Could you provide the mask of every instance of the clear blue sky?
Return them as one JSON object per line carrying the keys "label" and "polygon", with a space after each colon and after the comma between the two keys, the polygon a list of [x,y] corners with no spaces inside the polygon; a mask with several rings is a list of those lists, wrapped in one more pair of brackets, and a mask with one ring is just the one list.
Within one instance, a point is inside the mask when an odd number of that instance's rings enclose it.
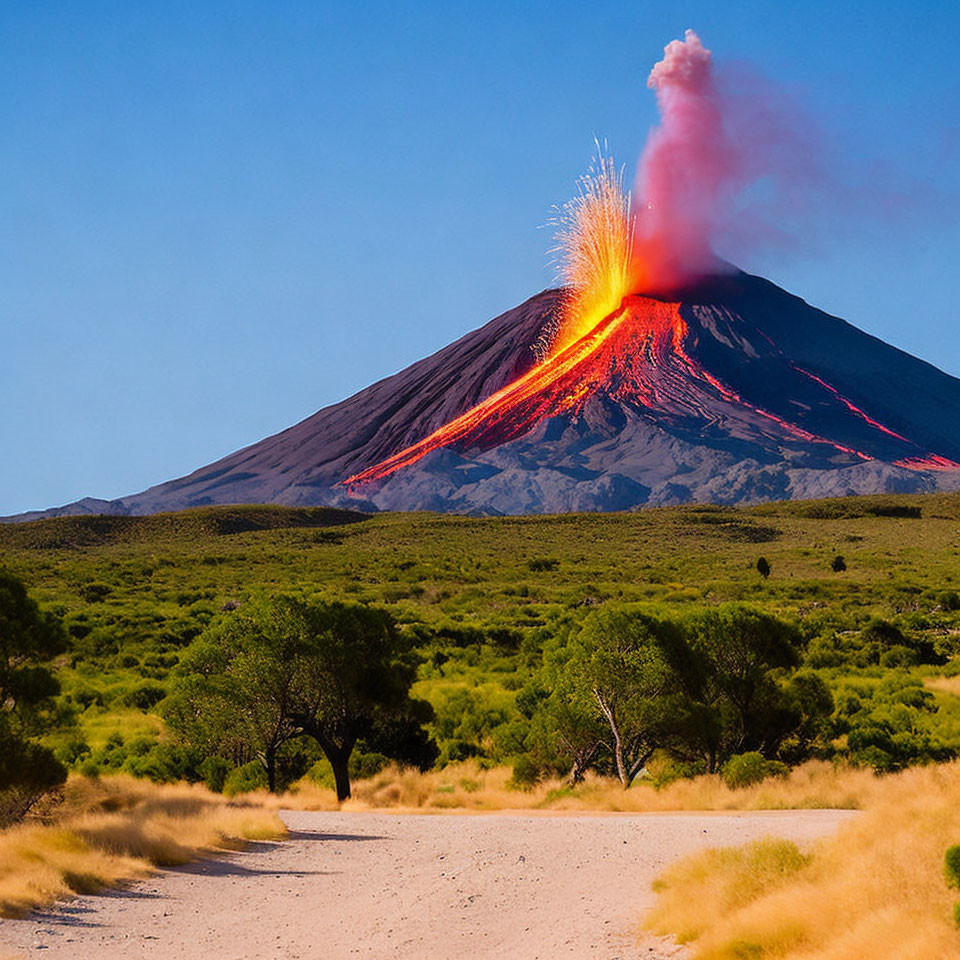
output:
{"label": "clear blue sky", "polygon": [[655,112],[645,76],[665,44],[692,26],[719,59],[745,60],[792,89],[834,137],[834,146],[866,177],[877,163],[903,183],[936,188],[909,217],[856,219],[799,257],[761,256],[739,263],[859,326],[960,376],[957,294],[960,229],[946,210],[960,194],[960,5],[955,2],[711,2],[429,3],[219,2],[112,3],[3,0],[0,20],[0,514],[59,504],[87,495],[115,497],[178,475],[289,425],[424,356],[551,283],[545,222],[552,205],[568,197],[598,134],[631,169]]}

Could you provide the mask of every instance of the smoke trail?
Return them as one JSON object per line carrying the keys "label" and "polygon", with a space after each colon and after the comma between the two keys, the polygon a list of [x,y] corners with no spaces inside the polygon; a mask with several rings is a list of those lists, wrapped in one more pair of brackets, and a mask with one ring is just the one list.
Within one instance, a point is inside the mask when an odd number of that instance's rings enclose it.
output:
{"label": "smoke trail", "polygon": [[734,250],[784,239],[777,225],[781,214],[820,177],[811,128],[785,98],[759,78],[741,71],[718,78],[711,55],[694,31],[687,30],[683,41],[673,40],[651,72],[647,83],[656,93],[662,122],[650,132],[639,166],[634,192],[636,270],[640,289],[651,291],[673,289],[703,274],[726,268],[714,253],[715,241],[721,236]]}

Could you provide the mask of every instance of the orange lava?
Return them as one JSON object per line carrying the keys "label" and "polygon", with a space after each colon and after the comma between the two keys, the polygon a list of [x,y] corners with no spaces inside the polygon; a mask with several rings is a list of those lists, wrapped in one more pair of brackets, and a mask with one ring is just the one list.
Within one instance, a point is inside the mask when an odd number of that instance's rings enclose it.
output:
{"label": "orange lava", "polygon": [[960,464],[939,455],[930,454],[924,457],[910,457],[895,461],[893,465],[920,471],[931,470],[938,471],[947,471],[960,470]]}
{"label": "orange lava", "polygon": [[[601,390],[611,398],[654,409],[677,418],[713,419],[708,407],[721,400],[749,411],[802,442],[830,445],[833,449],[866,460],[873,459],[868,454],[818,436],[766,410],[749,403],[709,373],[687,353],[684,343],[689,331],[678,304],[635,295],[624,298],[619,308],[602,319],[592,330],[499,391],[417,443],[346,479],[343,484],[351,487],[379,480],[441,448],[484,451],[518,438],[546,418],[580,411],[589,397]],[[855,413],[884,432],[897,436],[842,398],[836,390],[809,373]],[[918,469],[951,469],[943,458],[915,459],[928,465],[913,467],[914,460],[900,464]]]}

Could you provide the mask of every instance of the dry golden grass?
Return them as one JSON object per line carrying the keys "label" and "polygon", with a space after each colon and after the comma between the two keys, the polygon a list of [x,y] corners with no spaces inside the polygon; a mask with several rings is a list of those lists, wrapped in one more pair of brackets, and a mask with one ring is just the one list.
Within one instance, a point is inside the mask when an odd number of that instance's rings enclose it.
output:
{"label": "dry golden grass", "polygon": [[72,776],[66,785],[64,803],[54,809],[47,822],[24,824],[0,832],[0,916],[15,916],[73,894],[94,892],[147,874],[156,866],[183,863],[206,851],[240,847],[246,840],[281,839],[287,831],[275,813],[249,803],[235,804],[199,786],[181,785],[161,786],[121,775],[93,780]]}
{"label": "dry golden grass", "polygon": [[945,849],[960,841],[960,762],[947,765],[913,769],[881,780],[864,797],[865,814],[845,824],[835,836],[818,842],[807,855],[783,841],[766,841],[731,850],[709,851],[676,864],[658,881],[659,903],[644,925],[660,934],[670,934],[691,945],[695,960],[865,960],[938,960],[960,956],[960,932],[953,921],[953,909],[960,892],[947,888],[943,869]]}
{"label": "dry golden grass", "polygon": [[868,771],[840,768],[825,762],[811,762],[794,769],[787,778],[770,779],[753,787],[729,789],[718,776],[705,776],[675,782],[658,790],[642,783],[625,792],[617,780],[589,775],[585,782],[572,789],[559,780],[543,782],[526,791],[512,786],[509,768],[482,769],[470,761],[425,773],[390,766],[375,777],[353,783],[353,798],[338,806],[334,793],[304,779],[292,791],[277,799],[261,793],[255,799],[263,805],[306,810],[355,810],[386,809],[428,811],[460,810],[471,811],[520,810],[629,812],[835,808],[857,809],[881,789],[882,781]]}

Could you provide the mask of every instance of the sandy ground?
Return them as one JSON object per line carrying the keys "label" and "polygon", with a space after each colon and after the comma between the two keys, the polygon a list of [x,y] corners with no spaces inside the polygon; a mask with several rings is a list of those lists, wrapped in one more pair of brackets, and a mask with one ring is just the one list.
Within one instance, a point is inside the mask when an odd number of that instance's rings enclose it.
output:
{"label": "sandy ground", "polygon": [[684,951],[653,938],[638,942],[637,921],[652,902],[651,882],[667,863],[693,850],[774,835],[805,843],[833,829],[850,814],[842,811],[792,811],[734,814],[659,814],[622,816],[412,815],[357,813],[284,813],[292,834],[287,842],[254,844],[249,850],[162,872],[125,891],[77,899],[29,919],[0,921],[0,953],[77,960],[275,960],[452,960],[592,958],[599,960],[682,957]]}

